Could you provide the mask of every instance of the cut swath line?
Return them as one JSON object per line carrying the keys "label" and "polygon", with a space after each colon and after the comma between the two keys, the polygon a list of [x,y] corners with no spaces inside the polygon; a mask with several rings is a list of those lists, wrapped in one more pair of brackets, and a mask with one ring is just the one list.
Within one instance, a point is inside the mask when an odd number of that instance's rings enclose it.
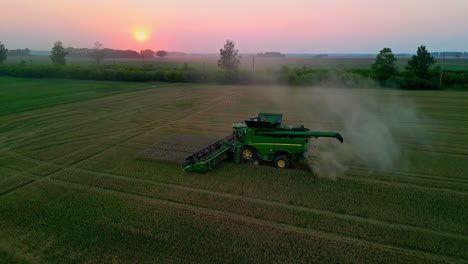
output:
{"label": "cut swath line", "polygon": [[10,189],[0,192],[0,197],[6,195],[6,194],[11,193],[24,187],[27,186],[32,183],[36,181],[34,180],[31,179],[31,180],[25,182],[14,187],[13,187]]}
{"label": "cut swath line", "polygon": [[[197,106],[186,110],[177,114],[174,116],[168,117],[169,121],[158,127],[149,126],[148,129],[133,135],[129,136],[125,136],[125,138],[119,141],[115,144],[113,144],[98,152],[87,156],[74,162],[67,167],[63,167],[60,169],[44,176],[41,180],[48,178],[52,176],[66,168],[74,167],[83,162],[93,157],[101,154],[123,143],[156,129],[160,129],[165,126],[169,125],[174,122],[183,118],[186,118],[199,113],[207,110],[220,104],[226,100],[225,98],[223,101],[223,96],[219,96],[207,102],[201,106]],[[21,187],[7,193],[11,193],[24,187],[35,182],[36,181],[31,181],[31,182],[22,186]],[[54,161],[63,158],[63,156],[52,161],[46,162],[46,164],[53,164]],[[92,144],[88,146],[89,148],[100,143]],[[125,135],[128,131],[124,131],[121,135]],[[162,120],[157,120],[153,122],[156,123],[160,122]],[[86,149],[86,147],[80,150]],[[34,169],[30,168],[29,170]],[[180,116],[181,117],[175,117]]]}
{"label": "cut swath line", "polygon": [[464,190],[457,190],[447,187],[434,187],[434,184],[427,184],[423,185],[420,183],[416,183],[400,181],[394,181],[378,178],[368,177],[367,179],[365,176],[354,174],[347,174],[351,176],[340,176],[340,179],[343,179],[356,182],[361,182],[372,183],[382,185],[392,186],[400,188],[414,188],[426,191],[439,192],[449,193],[454,195],[461,196],[468,196],[468,192]]}
{"label": "cut swath line", "polygon": [[176,184],[146,179],[137,178],[128,176],[102,172],[99,172],[87,169],[77,168],[65,168],[72,170],[92,174],[96,176],[101,176],[119,179],[123,179],[143,183],[153,184],[165,187],[178,189],[182,190],[207,194],[231,199],[235,199],[245,201],[288,209],[307,212],[331,217],[359,222],[385,226],[392,228],[396,228],[411,231],[429,233],[440,236],[468,240],[468,236],[454,233],[429,229],[416,226],[385,221],[338,213],[330,211],[301,206],[292,205],[280,202],[255,198],[233,194],[224,193]]}
{"label": "cut swath line", "polygon": [[[421,174],[416,174],[397,172],[385,172],[363,169],[353,168],[347,171],[347,175],[350,175],[354,177],[361,178],[373,179],[391,182],[411,183],[422,187],[427,186],[431,186],[429,182],[433,182],[432,185],[437,184],[437,186],[433,186],[431,187],[438,188],[444,188],[443,185],[445,185],[447,189],[451,189],[455,191],[468,191],[468,182],[460,180],[455,180],[452,178],[442,178],[426,176]],[[456,190],[448,186],[457,186]],[[414,179],[418,180],[418,183],[413,182]],[[426,183],[423,182],[426,181]]]}
{"label": "cut swath line", "polygon": [[468,182],[465,178],[451,177],[446,177],[438,175],[430,174],[425,174],[410,172],[396,170],[386,171],[365,168],[353,167],[352,166],[351,170],[357,170],[362,172],[375,173],[390,175],[404,176],[416,178],[422,178],[426,179],[444,181],[448,181],[456,183],[464,183],[464,184],[468,183]]}
{"label": "cut swath line", "polygon": [[358,181],[362,182],[375,183],[379,184],[384,185],[394,186],[404,188],[415,188],[428,191],[432,191],[445,192],[457,195],[464,196],[468,196],[468,192],[464,192],[442,187],[434,187],[422,186],[419,184],[397,182],[385,180],[364,178],[348,176],[341,176],[340,178],[353,181]]}
{"label": "cut swath line", "polygon": [[105,193],[113,195],[123,196],[134,199],[147,201],[169,206],[169,207],[182,209],[196,212],[200,212],[205,214],[222,216],[230,219],[242,222],[246,222],[294,232],[311,235],[318,238],[338,241],[360,245],[366,247],[379,248],[385,250],[394,251],[413,256],[424,256],[431,259],[445,261],[451,263],[468,263],[464,260],[443,255],[438,255],[420,250],[410,249],[373,242],[361,239],[323,232],[305,228],[260,219],[222,211],[171,201],[143,196],[109,189],[68,182],[63,180],[53,179],[46,179],[47,182],[73,187],[79,189],[93,191],[99,193]]}
{"label": "cut swath line", "polygon": [[[107,113],[95,116],[97,115],[95,113],[91,113],[91,118],[83,120],[79,117],[78,121],[71,119],[67,116],[65,120],[68,121],[63,125],[54,127],[53,130],[61,129],[70,130],[78,128],[82,128],[87,125],[94,124],[103,118],[109,116],[114,116],[115,114],[122,113],[135,110],[139,110],[147,108],[152,106],[155,102],[159,102],[157,100],[147,104],[139,104],[133,107],[127,107],[119,111],[115,111],[111,113]],[[115,102],[127,100],[142,97],[144,98],[147,97],[147,91],[153,87],[149,87],[149,88],[142,91],[136,91],[137,95],[132,96],[124,95],[114,96],[118,98],[123,97],[119,100],[111,100],[111,102]],[[44,129],[36,130],[33,134],[34,136],[44,134],[51,137],[58,135],[64,131],[59,130],[56,135],[51,134],[51,129],[48,127],[42,128]],[[109,100],[102,100],[94,101],[86,103],[80,104],[81,108],[90,108],[85,106],[101,105],[103,101],[109,101]],[[55,114],[47,112],[45,116],[44,115],[40,115],[33,119],[36,121],[41,120],[45,117],[46,119]],[[168,100],[181,95],[180,93],[176,95],[171,95],[163,99]],[[22,122],[19,122],[20,126],[26,124],[25,120],[22,120]],[[31,119],[31,116],[27,116],[23,119]],[[68,113],[66,114],[70,113],[65,111],[58,114]],[[72,118],[77,118],[74,114]],[[58,121],[55,117],[53,121]],[[112,99],[116,99],[113,96]],[[75,112],[80,110],[74,110]],[[45,134],[43,131],[47,131]],[[41,138],[42,141],[45,138]],[[19,139],[22,140],[21,136]],[[19,120],[14,120],[17,122]],[[9,123],[4,123],[7,125]]]}
{"label": "cut swath line", "polygon": [[[145,127],[144,128],[148,127],[148,129],[151,129],[153,124],[157,124],[157,122],[159,122],[163,120],[167,119],[167,117],[163,117],[163,118],[156,120],[155,120],[152,122],[146,124],[141,127]],[[26,145],[25,143],[25,146],[28,146],[32,144],[32,143],[28,141]],[[49,135],[48,133],[49,137],[53,137],[57,135]],[[40,138],[39,141],[43,141],[44,139],[45,138]],[[195,107],[188,110],[192,110],[198,107]],[[183,111],[185,112],[180,113],[178,114],[182,114],[187,111]],[[121,132],[118,134],[123,134],[123,132]],[[128,111],[128,109],[127,109],[124,111]],[[115,113],[111,114],[114,115]],[[215,100],[219,98],[214,99]],[[211,101],[210,101],[208,102],[213,102]],[[92,122],[95,123],[95,121]],[[70,121],[69,119],[68,121]],[[140,132],[139,130],[138,132]]]}
{"label": "cut swath line", "polygon": [[[441,260],[451,263],[468,263],[464,260],[453,257],[444,255],[438,255],[422,250],[405,248],[366,240],[358,238],[350,237],[338,234],[333,234],[302,227],[299,227],[287,224],[237,214],[199,206],[179,202],[140,195],[123,191],[119,191],[103,187],[87,186],[89,185],[70,182],[64,180],[51,178],[41,178],[41,180],[54,184],[92,191],[99,193],[106,193],[114,195],[123,196],[129,198],[143,200],[160,204],[175,208],[181,208],[187,210],[208,214],[213,214],[223,216],[230,219],[244,222],[255,223],[264,226],[266,225],[275,228],[297,232],[311,235],[323,239],[330,239],[343,242],[357,244],[363,246],[375,247],[385,250],[398,251],[402,253],[417,256],[421,256],[422,255],[429,258]],[[35,176],[31,176],[33,179],[38,178]]]}
{"label": "cut swath line", "polygon": [[354,178],[354,181],[361,179],[366,180],[372,180],[379,181],[385,184],[408,184],[423,188],[433,188],[437,190],[444,191],[450,191],[468,194],[468,185],[464,183],[460,183],[446,182],[435,180],[429,179],[419,178],[417,183],[413,182],[414,178],[402,176],[383,174],[378,175],[372,174],[365,174],[357,172],[349,171],[344,175],[339,178],[346,179]]}
{"label": "cut swath line", "polygon": [[301,206],[292,205],[285,203],[239,195],[224,193],[203,189],[187,186],[153,180],[137,178],[128,176],[109,173],[99,172],[87,169],[77,168],[73,168],[72,170],[80,171],[92,174],[135,181],[136,182],[149,183],[156,184],[161,186],[208,194],[222,197],[248,201],[267,205],[271,205],[289,209],[308,212],[349,220],[382,225],[390,227],[396,227],[408,230],[415,230],[423,232],[427,232],[439,235],[455,238],[468,240],[468,236],[447,232],[440,231],[409,225],[396,223],[350,215],[346,214],[342,214],[330,211]]}

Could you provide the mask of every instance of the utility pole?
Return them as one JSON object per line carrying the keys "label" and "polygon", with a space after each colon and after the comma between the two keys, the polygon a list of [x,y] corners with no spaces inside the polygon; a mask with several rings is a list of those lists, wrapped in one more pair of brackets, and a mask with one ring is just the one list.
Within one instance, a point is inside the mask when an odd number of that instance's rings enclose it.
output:
{"label": "utility pole", "polygon": [[441,69],[440,74],[439,87],[442,88],[442,84],[443,70],[442,65],[440,68],[440,71]]}
{"label": "utility pole", "polygon": [[255,72],[255,55],[253,55],[252,60],[252,72]]}

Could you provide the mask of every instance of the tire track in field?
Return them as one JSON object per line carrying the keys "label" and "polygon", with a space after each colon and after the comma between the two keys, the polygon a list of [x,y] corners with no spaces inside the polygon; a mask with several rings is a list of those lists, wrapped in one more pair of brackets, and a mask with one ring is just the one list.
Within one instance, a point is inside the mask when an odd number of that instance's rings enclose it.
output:
{"label": "tire track in field", "polygon": [[[141,127],[144,129],[152,129],[154,124],[158,123],[159,122],[165,124],[164,121],[169,118],[163,117],[161,118],[148,123],[143,124]],[[121,132],[117,132],[113,137],[117,137],[119,135],[124,135],[125,133],[138,132],[142,129],[140,128],[131,128],[133,129],[128,129]],[[96,143],[88,146],[77,151],[84,151],[99,144],[100,143]],[[185,112],[194,110],[195,109],[200,106],[196,106],[179,113],[175,114],[176,116]],[[221,96],[214,99],[204,103],[205,104],[210,104],[214,101],[217,100],[223,96]],[[62,159],[75,154],[73,151],[72,153],[62,156],[58,159]],[[2,150],[5,151],[12,151],[7,148],[6,148]],[[112,113],[113,116],[116,113]],[[172,99],[174,98],[170,98],[167,100]],[[42,141],[43,139],[44,138],[40,139]],[[40,161],[43,162],[45,161]]]}
{"label": "tire track in field", "polygon": [[406,147],[402,150],[411,151],[421,152],[432,153],[441,154],[459,156],[468,156],[468,152],[466,153],[458,153],[446,151],[434,150],[422,148],[408,147]]}
{"label": "tire track in field", "polygon": [[[119,111],[115,111],[111,113],[106,113],[100,116],[87,119],[94,119],[90,122],[87,123],[91,125],[94,124],[105,116],[112,116],[117,114],[121,112],[137,111],[142,111],[142,109],[152,108],[153,110],[155,101],[151,101],[146,103],[146,104],[142,106],[138,105],[137,107],[129,108],[128,107],[123,110]],[[51,135],[50,134],[50,127],[48,131],[47,128],[41,130],[47,130],[46,133],[48,135],[47,139],[62,134],[62,129],[69,130],[73,128],[79,127],[81,130],[85,124],[80,124],[80,122],[72,122],[67,118],[68,123],[58,128],[60,130]],[[158,103],[166,101],[166,102],[170,102],[175,98],[180,97],[184,98],[185,97],[189,97],[189,94],[186,93],[181,96],[184,91],[179,91],[177,94],[164,98],[164,100],[156,101]],[[146,94],[140,94],[131,98],[137,98],[142,96],[146,96]],[[31,142],[26,143],[22,143],[27,146],[31,144]],[[44,137],[39,139],[39,141],[43,141]],[[8,148],[5,148],[0,151],[8,150]],[[70,129],[70,122],[73,125]],[[22,140],[25,141],[29,139],[27,138]],[[147,90],[142,92],[148,92]],[[33,135],[29,135],[30,138]],[[93,103],[98,103],[97,101]],[[132,129],[127,129],[128,131]],[[78,119],[81,121],[81,118]],[[38,132],[33,133],[37,134]],[[75,124],[78,123],[78,125]],[[21,145],[18,146],[21,147]],[[151,100],[153,99],[148,99]],[[153,123],[155,122],[150,122]]]}
{"label": "tire track in field", "polygon": [[[152,105],[156,101],[148,102],[142,106],[140,105],[127,107],[121,110],[114,110],[110,113],[108,112],[100,113],[100,116],[96,116],[96,112],[89,111],[89,109],[103,104],[115,104],[120,101],[130,101],[133,99],[146,96],[149,91],[152,95],[155,91],[151,89],[155,87],[151,87],[142,91],[138,91],[121,95],[110,96],[109,98],[103,98],[86,102],[79,103],[80,109],[74,111],[74,105],[67,106],[68,108],[72,108],[72,111],[63,111],[63,109],[58,109],[61,111],[60,114],[66,114],[63,118],[67,121],[64,125],[60,126],[54,126],[54,129],[62,129],[64,128],[68,130],[79,127],[81,128],[87,121],[91,120],[88,124],[92,124],[98,121],[106,116],[111,116],[119,113],[137,110],[142,108],[146,108],[153,107]],[[28,136],[38,135],[41,132],[46,131],[46,135],[50,135],[51,130],[49,126],[41,129],[33,131],[32,133],[28,133]],[[169,99],[169,100],[182,95],[184,91],[177,91],[178,93],[174,95],[172,94],[164,98],[165,100]],[[83,117],[76,117],[76,113],[77,114],[84,110],[89,112],[83,112],[83,114],[92,116],[91,118],[85,119],[83,121]],[[70,113],[74,113],[72,116],[74,119],[72,120],[68,117]],[[28,120],[32,117],[27,116],[23,118]],[[53,119],[57,124],[57,116]],[[138,94],[130,96],[128,95],[134,93]],[[75,119],[79,121],[71,122]],[[16,140],[21,140],[21,138],[16,138]],[[14,139],[10,139],[11,142]],[[158,97],[154,99],[159,99]],[[60,130],[58,133],[60,134]],[[45,113],[49,114],[48,112]]]}
{"label": "tire track in field", "polygon": [[[26,185],[31,183],[34,180],[29,177],[30,174],[28,173],[27,175],[23,176],[29,178],[30,180],[13,187],[9,189],[3,190],[5,191],[0,191],[0,197],[3,195],[15,190],[21,188]],[[22,172],[12,169],[8,168],[0,167],[0,172],[4,171],[5,172],[18,173],[23,174]],[[12,175],[5,178],[1,179],[0,183],[4,180],[14,178],[19,176],[17,175]]]}
{"label": "tire track in field", "polygon": [[386,185],[398,187],[411,188],[415,188],[428,191],[435,192],[433,191],[440,192],[444,192],[462,196],[468,196],[468,192],[459,191],[448,188],[442,187],[435,187],[423,186],[417,183],[401,182],[390,181],[381,179],[370,178],[366,178],[360,177],[359,175],[357,176],[340,176],[339,178],[348,180],[352,181],[365,182],[372,183],[380,185]]}
{"label": "tire track in field", "polygon": [[15,191],[31,184],[36,181],[34,180],[31,179],[31,180],[14,187],[10,189],[6,190],[2,192],[0,192],[0,197],[1,197],[7,194]]}
{"label": "tire track in field", "polygon": [[91,186],[84,184],[73,183],[66,181],[53,178],[39,179],[52,184],[71,187],[77,189],[84,190],[113,195],[160,204],[169,207],[200,213],[222,217],[232,220],[242,222],[263,226],[267,226],[276,229],[303,234],[307,234],[321,239],[332,240],[344,243],[349,243],[371,248],[378,248],[387,251],[396,251],[402,254],[418,257],[423,256],[430,259],[452,263],[468,263],[466,260],[444,255],[438,255],[421,250],[404,248],[366,240],[357,238],[349,237],[337,234],[333,234],[315,230],[261,219],[213,209],[172,201],[139,195],[110,189]]}
{"label": "tire track in field", "polygon": [[[127,99],[127,98],[131,99],[140,96],[139,93],[143,93],[147,92],[152,89],[157,88],[165,88],[170,87],[175,85],[172,84],[166,84],[162,85],[153,85],[145,87],[139,88],[135,91],[128,91],[120,93],[119,92],[105,96],[90,99],[85,101],[78,102],[74,102],[61,106],[68,107],[77,104],[84,107],[95,104],[97,100],[98,101],[103,101],[110,100],[114,102],[123,101]],[[63,110],[63,107],[52,109],[43,109],[41,108],[27,111],[28,115],[17,117],[17,115],[21,115],[25,112],[20,112],[3,116],[1,117],[7,121],[12,121],[12,123],[22,123],[26,119],[33,119],[53,117],[56,115],[68,112],[68,111]],[[48,114],[44,116],[44,112]]]}
{"label": "tire track in field", "polygon": [[[84,120],[81,116],[79,117],[75,116],[74,112],[80,113],[84,107],[88,111],[89,111],[90,107],[85,105],[85,106],[80,105],[80,109],[69,112],[63,112],[67,115],[64,117],[67,122],[60,126],[54,126],[52,131],[50,127],[45,127],[41,129],[33,131],[32,133],[28,133],[28,137],[21,136],[17,138],[10,139],[8,143],[12,144],[11,143],[18,140],[22,140],[23,142],[29,139],[30,137],[40,135],[43,133],[49,136],[45,138],[43,137],[39,139],[42,140],[56,136],[62,134],[62,129],[69,130],[79,128],[81,129],[86,126],[94,124],[104,118],[108,116],[113,116],[117,114],[122,113],[133,111],[141,110],[147,108],[154,108],[154,103],[159,103],[162,101],[168,101],[178,97],[182,95],[184,97],[183,91],[179,91],[177,94],[168,96],[162,100],[158,101],[148,102],[143,105],[138,104],[137,106],[131,107],[125,107],[125,109],[119,110],[115,110],[111,112],[100,113],[100,115],[97,115],[92,111],[84,113],[84,114],[93,116]],[[112,98],[104,98],[111,101],[105,102],[101,102],[104,100],[99,100],[96,102],[92,102],[86,103],[94,108],[96,104],[114,104],[119,101],[130,100],[144,96],[146,98],[148,92],[154,92],[149,88],[142,91],[135,93],[139,93],[138,95],[127,97],[129,98],[119,98],[119,100],[111,100]],[[67,116],[72,115],[72,120]],[[56,119],[53,121],[57,123]],[[55,130],[53,134],[50,133]],[[79,121],[73,121],[77,119]],[[28,142],[29,145],[32,142]]]}
{"label": "tire track in field", "polygon": [[423,188],[434,188],[434,190],[443,191],[456,192],[464,195],[468,195],[468,182],[459,180],[454,180],[450,178],[439,178],[425,177],[425,175],[399,172],[382,172],[370,170],[352,168],[346,172],[348,173],[339,178],[348,179],[355,181],[362,179],[363,181],[372,180],[379,181],[385,184],[407,184]]}
{"label": "tire track in field", "polygon": [[[409,188],[417,188],[422,190],[431,191],[445,192],[454,194],[458,195],[467,196],[468,192],[464,191],[456,190],[446,187],[436,187],[410,182],[404,182],[400,181],[396,182],[394,181],[374,178],[367,177],[360,174],[356,174],[350,173],[350,175],[356,175],[354,176],[339,176],[339,179],[345,179],[354,181],[358,181],[375,183],[389,185],[398,187]],[[451,178],[447,178],[449,182]],[[436,181],[438,179],[430,179]],[[355,168],[350,169],[355,171]],[[462,183],[465,184],[465,182]]]}
{"label": "tire track in field", "polygon": [[[58,140],[54,141],[54,144],[49,144],[45,143],[42,145],[34,145],[34,147],[29,148],[24,152],[26,153],[35,152],[39,150],[47,149],[48,148],[60,146],[72,143],[77,143],[85,141],[93,140],[97,140],[103,138],[107,138],[115,136],[119,134],[119,133],[120,132],[117,131],[113,132],[105,132],[88,135],[84,137],[79,137],[79,136],[71,138],[67,138],[60,140]],[[5,152],[8,153],[10,152]]]}
{"label": "tire track in field", "polygon": [[453,176],[453,174],[450,175],[450,176],[438,174],[434,174],[429,172],[423,171],[417,171],[415,172],[403,170],[396,170],[384,171],[376,169],[371,169],[360,167],[353,167],[350,169],[355,170],[359,170],[366,171],[374,173],[391,174],[402,175],[402,176],[427,178],[428,179],[434,180],[447,181],[455,183],[464,183],[464,184],[468,183],[468,178],[464,176],[466,175],[460,176]]}
{"label": "tire track in field", "polygon": [[[145,124],[146,126],[150,125],[148,126],[152,127],[150,126],[159,122],[161,122],[167,118],[163,117],[159,119],[149,123]],[[99,144],[100,143],[95,143],[79,150],[77,151],[83,151],[91,147],[93,147]],[[64,158],[71,155],[75,154],[76,153],[71,153],[67,155],[65,155],[59,158],[60,159]],[[120,135],[125,135],[123,134],[128,133],[128,131],[124,131],[117,134]],[[185,111],[189,111],[194,109],[197,107],[194,107],[192,108]],[[6,150],[8,150],[7,147]],[[5,150],[4,148],[3,152]],[[115,114],[114,112],[113,114]],[[55,160],[57,160],[56,158]],[[42,162],[44,162],[43,160]]]}
{"label": "tire track in field", "polygon": [[[92,158],[100,154],[125,142],[149,132],[164,127],[181,119],[189,117],[197,114],[224,102],[230,99],[233,95],[232,92],[230,96],[222,95],[215,98],[204,103],[203,107],[197,106],[186,110],[176,114],[168,118],[169,122],[162,123],[164,124],[155,128],[151,125],[163,121],[157,120],[151,123],[146,124],[141,127],[149,127],[149,130],[144,131],[125,138],[117,143],[116,144],[112,144],[104,149],[76,161],[66,167],[62,167],[59,169],[43,176],[42,178],[31,182],[13,190],[9,191],[8,193],[2,194],[0,196],[1,197],[7,194],[12,193],[38,181],[46,180],[56,174],[65,169],[75,167],[81,163]],[[54,160],[45,162],[27,170],[26,172],[35,168],[41,165],[53,165],[55,160],[63,158],[63,156]],[[82,149],[97,145],[100,143],[96,143]],[[202,108],[200,110],[194,111],[193,110],[198,108]],[[182,117],[174,117],[180,115]],[[224,99],[223,97],[228,97]],[[209,106],[204,106],[206,104]],[[123,135],[126,131],[122,133]]]}
{"label": "tire track in field", "polygon": [[[146,92],[150,89],[156,88],[156,86],[150,86],[147,88],[142,90],[121,94],[110,95],[109,97],[94,98],[88,101],[79,102],[73,103],[57,109],[37,109],[36,111],[28,112],[26,116],[22,113],[18,113],[17,115],[9,116],[4,120],[3,119],[4,124],[9,125],[19,124],[14,128],[20,128],[28,124],[24,122],[32,119],[42,121],[46,121],[49,119],[56,121],[57,117],[58,116],[69,113],[81,112],[84,107],[86,110],[89,105],[93,106],[98,100],[99,102],[106,101],[112,101],[116,102],[125,100],[127,98],[132,98],[136,97],[141,96],[140,93]],[[79,105],[81,109],[73,109],[74,105]],[[72,108],[71,112],[63,109],[66,108]],[[10,123],[6,123],[9,119],[13,119]],[[130,94],[138,94],[134,96],[127,96]],[[91,113],[82,113],[85,114],[93,114]]]}
{"label": "tire track in field", "polygon": [[[319,209],[303,206],[293,205],[281,202],[269,200],[265,200],[260,198],[255,198],[247,196],[220,192],[194,187],[150,179],[145,179],[124,175],[96,171],[88,169],[74,167],[72,168],[57,164],[53,164],[62,167],[63,170],[69,170],[91,174],[97,176],[102,176],[115,179],[126,180],[142,183],[153,184],[158,186],[205,194],[231,199],[249,202],[258,204],[271,206],[298,211],[302,211],[324,216],[364,223],[383,226],[396,229],[426,233],[439,236],[466,240],[468,243],[468,236],[460,234],[444,231],[435,230],[412,225],[362,217],[353,215],[339,213],[327,210]],[[59,180],[66,181],[61,179]]]}
{"label": "tire track in field", "polygon": [[103,176],[111,178],[129,180],[136,182],[152,184],[158,185],[162,187],[166,187],[205,194],[244,201],[283,208],[298,211],[303,211],[326,216],[347,220],[352,220],[358,222],[367,223],[394,228],[398,228],[411,231],[417,231],[452,238],[468,240],[468,236],[449,232],[441,231],[405,224],[361,217],[347,214],[337,213],[332,211],[302,206],[293,205],[285,203],[246,196],[227,193],[218,192],[210,190],[178,184],[170,183],[154,180],[138,178],[129,176],[103,172],[80,168],[71,168],[75,171],[93,174],[97,176]]}
{"label": "tire track in field", "polygon": [[371,169],[357,167],[353,167],[349,170],[352,171],[356,171],[372,173],[378,173],[390,176],[405,177],[418,178],[437,181],[446,182],[465,184],[468,184],[468,179],[466,180],[462,178],[444,177],[426,174],[415,173],[411,172],[400,171],[396,170],[386,171]]}
{"label": "tire track in field", "polygon": [[[139,134],[135,136],[135,137],[150,131],[153,129],[156,129],[152,126],[155,124],[160,123],[164,124],[163,126],[167,124],[170,124],[172,122],[166,123],[168,122],[164,123],[164,120],[169,118],[164,117],[157,120],[152,121],[154,122],[147,123],[141,126],[145,129],[151,129],[148,131],[139,132],[140,129],[136,128],[132,129],[135,130],[140,133]],[[71,153],[60,157],[51,161],[40,161],[44,163],[39,165],[44,165],[49,163],[52,164],[56,160],[65,158],[68,156],[73,155],[76,153],[72,152]],[[184,113],[188,111],[192,111],[200,106],[196,106],[196,107],[191,108],[179,113],[175,114],[175,115],[179,115]],[[96,143],[88,146],[77,151],[83,151],[87,149],[95,146],[101,143]],[[222,96],[221,96],[214,99],[204,103],[205,104],[209,104],[211,107],[211,103],[221,98],[222,100]],[[118,135],[123,135],[127,133],[129,133],[129,129],[124,131],[117,134]],[[96,153],[96,155],[100,154],[101,153]],[[121,143],[120,141],[117,145]],[[113,136],[116,137],[118,136]],[[29,168],[32,169],[34,168]]]}
{"label": "tire track in field", "polygon": [[406,142],[401,145],[403,145],[405,150],[416,151],[423,151],[427,152],[447,154],[454,155],[468,155],[468,148],[466,147],[461,147],[463,148],[458,147],[438,146],[432,145],[426,146],[428,145],[413,143]]}

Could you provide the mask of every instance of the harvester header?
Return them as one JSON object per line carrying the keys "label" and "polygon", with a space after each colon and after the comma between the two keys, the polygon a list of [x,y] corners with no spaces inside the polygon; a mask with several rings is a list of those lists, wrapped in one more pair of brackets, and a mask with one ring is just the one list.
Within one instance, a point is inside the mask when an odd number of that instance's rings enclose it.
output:
{"label": "harvester header", "polygon": [[196,153],[188,157],[185,161],[185,171],[205,172],[211,169],[224,160],[232,160],[238,164],[242,163],[246,164],[259,165],[263,162],[273,162],[275,167],[285,169],[290,167],[293,160],[308,160],[308,155],[309,141],[311,137],[333,137],[343,143],[343,138],[339,133],[331,132],[313,132],[301,125],[282,125],[282,119],[283,115],[280,113],[259,113],[257,117],[252,118],[248,118],[242,123],[233,124],[233,134],[225,138],[220,140]]}

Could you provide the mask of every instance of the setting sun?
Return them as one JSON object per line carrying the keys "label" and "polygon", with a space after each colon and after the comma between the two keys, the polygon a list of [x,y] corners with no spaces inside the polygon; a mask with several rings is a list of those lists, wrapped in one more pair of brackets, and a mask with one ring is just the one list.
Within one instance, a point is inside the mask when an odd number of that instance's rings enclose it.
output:
{"label": "setting sun", "polygon": [[144,41],[147,40],[148,36],[146,33],[142,32],[136,32],[134,33],[136,40],[140,41]]}

